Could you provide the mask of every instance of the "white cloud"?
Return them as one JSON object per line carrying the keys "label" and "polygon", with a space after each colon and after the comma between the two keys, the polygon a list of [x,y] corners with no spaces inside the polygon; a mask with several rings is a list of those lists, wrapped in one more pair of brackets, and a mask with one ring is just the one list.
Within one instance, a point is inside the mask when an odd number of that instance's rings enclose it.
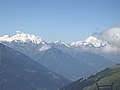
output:
{"label": "white cloud", "polygon": [[113,27],[115,28],[111,28],[102,32],[98,33],[95,33],[95,35],[96,35],[102,39],[113,45],[117,47],[120,47],[120,27]]}
{"label": "white cloud", "polygon": [[97,53],[103,52],[101,53],[116,53],[120,52],[120,26],[116,26],[118,27],[113,27],[106,30],[102,32],[97,32],[93,34],[94,36],[102,40],[107,42],[107,45],[105,47],[97,48],[96,48],[93,50]]}
{"label": "white cloud", "polygon": [[115,53],[120,53],[120,48],[115,46],[110,45],[106,45],[106,46],[98,48],[93,48],[81,47],[82,50],[85,51],[96,53],[103,53],[107,54],[108,53],[112,53],[117,54]]}
{"label": "white cloud", "polygon": [[120,50],[120,48],[115,46],[108,45],[106,46],[102,48],[101,47],[101,52],[106,53],[118,53]]}

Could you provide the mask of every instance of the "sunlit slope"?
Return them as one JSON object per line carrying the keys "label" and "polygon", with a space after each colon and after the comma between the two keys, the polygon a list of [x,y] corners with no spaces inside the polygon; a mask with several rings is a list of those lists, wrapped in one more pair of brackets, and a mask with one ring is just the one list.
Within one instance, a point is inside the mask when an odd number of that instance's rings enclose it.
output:
{"label": "sunlit slope", "polygon": [[[90,77],[86,79],[81,79],[71,84],[64,88],[66,90],[96,90],[97,88],[96,82],[97,83],[98,83],[99,86],[104,85],[111,85],[113,82],[113,90],[116,90],[116,88],[119,88],[120,82],[120,65],[116,65],[116,66],[109,68],[106,69],[98,73],[97,74]],[[106,87],[102,87],[102,89],[103,90],[105,90],[103,88],[110,88],[110,86],[108,87],[104,86]]]}

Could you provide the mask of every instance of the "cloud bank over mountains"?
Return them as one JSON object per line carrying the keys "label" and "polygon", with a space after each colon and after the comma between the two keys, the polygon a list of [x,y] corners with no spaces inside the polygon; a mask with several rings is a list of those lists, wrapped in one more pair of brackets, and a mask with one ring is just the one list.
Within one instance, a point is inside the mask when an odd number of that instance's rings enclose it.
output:
{"label": "cloud bank over mountains", "polygon": [[118,52],[120,52],[120,26],[115,26],[117,27],[113,27],[101,32],[97,32],[92,35],[99,39],[103,41],[107,42],[107,45],[103,46],[105,47],[102,47],[100,51],[101,51],[105,53]]}
{"label": "cloud bank over mountains", "polygon": [[120,47],[120,26],[116,27],[114,27],[99,33],[96,33],[97,36],[101,38],[101,39],[106,41],[111,44],[115,46]]}

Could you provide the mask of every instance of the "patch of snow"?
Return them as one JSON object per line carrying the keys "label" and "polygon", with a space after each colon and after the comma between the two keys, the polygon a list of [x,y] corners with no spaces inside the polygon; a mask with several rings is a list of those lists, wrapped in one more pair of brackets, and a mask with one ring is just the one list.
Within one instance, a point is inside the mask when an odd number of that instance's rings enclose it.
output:
{"label": "patch of snow", "polygon": [[61,79],[59,77],[51,72],[48,72],[48,74],[52,76],[52,77],[56,79]]}
{"label": "patch of snow", "polygon": [[63,42],[59,40],[56,41],[51,43],[53,43],[57,45],[69,47],[69,45],[64,43],[65,42]]}
{"label": "patch of snow", "polygon": [[39,47],[39,51],[45,51],[51,48],[49,45],[45,45],[40,48]]}
{"label": "patch of snow", "polygon": [[74,46],[82,46],[82,41],[75,41],[77,42],[73,42],[69,45]]}

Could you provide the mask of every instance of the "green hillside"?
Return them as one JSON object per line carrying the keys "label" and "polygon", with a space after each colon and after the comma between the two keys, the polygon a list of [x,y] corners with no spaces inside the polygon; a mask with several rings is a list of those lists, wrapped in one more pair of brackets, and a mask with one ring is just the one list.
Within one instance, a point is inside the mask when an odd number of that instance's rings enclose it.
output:
{"label": "green hillside", "polygon": [[103,86],[104,84],[104,87],[102,87],[98,88],[101,90],[110,90],[111,87],[109,86],[105,86],[107,85],[111,85],[113,82],[113,89],[111,90],[120,90],[120,85],[119,87],[120,83],[120,65],[116,65],[116,66],[109,68],[106,69],[100,72],[95,75],[93,75],[86,79],[79,79],[78,81],[74,82],[67,86],[62,89],[63,90],[96,90],[98,89],[97,87],[96,82],[98,85],[99,86]]}

